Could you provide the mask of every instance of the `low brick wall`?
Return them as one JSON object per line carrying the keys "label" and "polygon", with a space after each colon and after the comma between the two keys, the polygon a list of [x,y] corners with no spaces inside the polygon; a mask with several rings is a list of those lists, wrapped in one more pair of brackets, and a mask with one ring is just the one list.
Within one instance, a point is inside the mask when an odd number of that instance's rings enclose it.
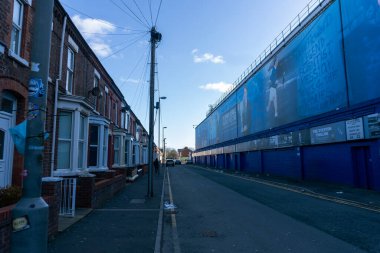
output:
{"label": "low brick wall", "polygon": [[11,221],[12,217],[11,210],[14,206],[13,204],[12,206],[8,206],[6,207],[0,208],[0,252],[3,253],[10,253],[11,233]]}
{"label": "low brick wall", "polygon": [[60,207],[61,199],[61,181],[51,181],[53,182],[47,181],[49,182],[43,182],[42,187],[42,194],[43,198],[45,201],[49,206],[49,216],[48,233],[48,237],[50,241],[52,239],[57,235],[58,231],[58,223]]}
{"label": "low brick wall", "polygon": [[80,177],[77,179],[76,200],[76,207],[81,208],[93,208],[94,204],[93,203],[93,199],[95,188],[95,177]]}
{"label": "low brick wall", "polygon": [[82,177],[78,178],[77,185],[77,192],[76,199],[77,201],[76,206],[80,208],[97,208],[101,206],[108,200],[113,197],[116,193],[125,187],[126,178],[125,178],[124,174],[120,174],[115,171],[109,171],[105,172],[101,172],[91,173],[96,175],[96,177]]}
{"label": "low brick wall", "polygon": [[99,181],[95,183],[94,205],[94,208],[97,208],[101,206],[109,199],[110,199],[119,191],[125,186],[125,177],[122,175],[118,175],[110,179],[106,179]]}

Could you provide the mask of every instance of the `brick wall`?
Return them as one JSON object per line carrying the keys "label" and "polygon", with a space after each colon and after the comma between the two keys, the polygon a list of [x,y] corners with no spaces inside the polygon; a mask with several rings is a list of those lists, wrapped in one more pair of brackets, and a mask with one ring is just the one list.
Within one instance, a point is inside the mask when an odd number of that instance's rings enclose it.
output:
{"label": "brick wall", "polygon": [[92,208],[93,206],[93,197],[95,189],[95,177],[80,177],[77,179],[76,200],[76,207],[81,208]]}
{"label": "brick wall", "polygon": [[108,200],[125,187],[125,176],[122,174],[118,174],[115,170],[110,172],[96,172],[97,176],[95,177],[82,177],[78,178],[77,184],[76,201],[76,206],[79,208],[97,208],[101,206]]}
{"label": "brick wall", "polygon": [[3,253],[8,253],[10,252],[11,232],[11,206],[8,207],[0,208],[0,252]]}
{"label": "brick wall", "polygon": [[59,214],[61,199],[61,181],[57,181],[59,182],[43,182],[42,187],[42,195],[45,201],[49,206],[49,214],[48,235],[49,239],[52,239],[57,235],[58,231],[58,224]]}
{"label": "brick wall", "polygon": [[94,205],[94,209],[102,206],[106,201],[110,199],[118,192],[124,188],[125,184],[125,177],[122,175],[118,175],[110,179],[105,179],[95,183]]}

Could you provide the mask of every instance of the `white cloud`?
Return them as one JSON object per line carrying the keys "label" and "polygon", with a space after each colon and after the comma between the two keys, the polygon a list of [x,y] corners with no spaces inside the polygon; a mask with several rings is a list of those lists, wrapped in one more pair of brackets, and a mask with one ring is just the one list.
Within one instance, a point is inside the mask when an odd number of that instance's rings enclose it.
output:
{"label": "white cloud", "polygon": [[124,84],[129,83],[136,84],[140,83],[140,81],[136,79],[133,79],[129,78],[129,79],[122,77],[121,77],[118,79],[122,82],[120,83],[126,83]]}
{"label": "white cloud", "polygon": [[115,32],[116,28],[113,24],[107,21],[99,19],[85,18],[82,19],[79,15],[74,15],[72,19],[75,25],[82,34],[89,44],[92,49],[98,56],[103,57],[107,57],[113,53],[111,48],[109,44],[105,41],[104,36],[100,35]]}
{"label": "white cloud", "polygon": [[223,82],[220,82],[216,83],[208,83],[204,85],[199,86],[199,88],[206,90],[213,90],[218,91],[223,93],[229,90],[232,86],[232,84],[227,83]]}
{"label": "white cloud", "polygon": [[98,56],[102,57],[106,57],[112,54],[112,50],[109,45],[103,42],[98,42],[92,41],[94,42],[89,42],[89,44],[91,48]]}
{"label": "white cloud", "polygon": [[199,50],[197,49],[193,49],[192,52],[193,57],[193,61],[196,63],[210,62],[216,64],[221,64],[225,63],[223,56],[219,55],[220,56],[216,56],[211,53],[198,54]]}

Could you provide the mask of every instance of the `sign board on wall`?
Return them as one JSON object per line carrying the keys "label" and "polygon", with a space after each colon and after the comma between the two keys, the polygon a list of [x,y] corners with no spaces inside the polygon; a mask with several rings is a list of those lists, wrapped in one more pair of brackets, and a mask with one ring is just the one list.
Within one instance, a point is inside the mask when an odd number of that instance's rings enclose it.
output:
{"label": "sign board on wall", "polygon": [[310,129],[311,141],[312,144],[317,144],[328,143],[345,141],[346,139],[346,126],[345,122],[336,122],[338,123],[334,123],[316,127]]}
{"label": "sign board on wall", "polygon": [[363,139],[364,137],[363,123],[363,119],[361,118],[356,118],[358,119],[354,119],[346,121],[346,130],[347,140],[352,140]]}
{"label": "sign board on wall", "polygon": [[366,138],[379,138],[380,136],[380,114],[378,113],[374,114],[372,114],[365,117],[365,123],[364,121],[366,133]]}

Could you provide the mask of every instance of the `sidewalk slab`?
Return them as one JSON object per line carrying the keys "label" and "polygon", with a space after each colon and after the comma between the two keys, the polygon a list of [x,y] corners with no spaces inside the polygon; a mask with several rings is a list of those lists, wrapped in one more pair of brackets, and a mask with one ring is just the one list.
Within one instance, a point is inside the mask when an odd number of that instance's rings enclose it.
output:
{"label": "sidewalk slab", "polygon": [[62,232],[85,217],[94,209],[86,208],[79,208],[75,210],[75,215],[74,217],[64,216],[59,216],[58,231],[58,232]]}

